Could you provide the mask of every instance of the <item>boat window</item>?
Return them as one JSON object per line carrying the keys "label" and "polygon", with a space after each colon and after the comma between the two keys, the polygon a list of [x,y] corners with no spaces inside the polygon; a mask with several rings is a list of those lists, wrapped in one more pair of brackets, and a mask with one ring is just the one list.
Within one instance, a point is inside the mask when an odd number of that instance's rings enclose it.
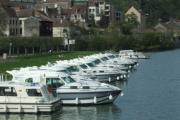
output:
{"label": "boat window", "polygon": [[88,63],[88,66],[93,67],[94,67],[96,66],[92,63]]}
{"label": "boat window", "polygon": [[106,61],[106,59],[102,58],[101,59],[102,61]]}
{"label": "boat window", "polygon": [[100,59],[104,61],[110,60],[106,57],[104,57],[102,58]]}
{"label": "boat window", "polygon": [[90,89],[90,87],[88,86],[84,86],[81,88],[86,89]]}
{"label": "boat window", "polygon": [[87,66],[84,64],[83,64],[79,66],[83,69],[87,69]]}
{"label": "boat window", "polygon": [[34,97],[37,96],[42,96],[40,89],[26,89],[27,95],[30,96]]}
{"label": "boat window", "polygon": [[62,77],[62,78],[66,83],[70,83],[75,82],[75,80],[68,76],[69,77]]}
{"label": "boat window", "polygon": [[75,86],[70,86],[71,89],[77,89],[79,87]]}
{"label": "boat window", "polygon": [[64,83],[61,79],[57,78],[46,78],[46,84],[52,88],[50,89],[54,89],[53,90],[59,87],[64,85]]}
{"label": "boat window", "polygon": [[17,95],[16,91],[14,87],[0,87],[0,96],[17,96]]}
{"label": "boat window", "polygon": [[100,64],[102,62],[98,59],[97,59],[93,62],[96,64]]}
{"label": "boat window", "polygon": [[27,78],[25,81],[25,82],[30,83],[34,82],[33,81],[33,79],[31,78]]}
{"label": "boat window", "polygon": [[107,60],[110,60],[106,57],[103,57]]}
{"label": "boat window", "polygon": [[79,70],[77,66],[70,66],[72,67],[68,67],[67,70],[71,72],[78,72]]}
{"label": "boat window", "polygon": [[111,58],[115,58],[115,56],[111,55],[107,57]]}

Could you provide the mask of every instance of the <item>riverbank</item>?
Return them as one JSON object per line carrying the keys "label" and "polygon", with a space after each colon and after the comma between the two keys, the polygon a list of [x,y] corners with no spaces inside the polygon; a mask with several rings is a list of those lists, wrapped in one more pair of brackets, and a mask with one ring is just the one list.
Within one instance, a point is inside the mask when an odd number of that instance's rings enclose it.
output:
{"label": "riverbank", "polygon": [[4,73],[6,70],[10,70],[22,67],[33,66],[39,66],[47,64],[47,62],[54,62],[58,60],[67,60],[79,57],[87,56],[93,54],[98,53],[100,52],[94,51],[73,51],[69,52],[59,52],[45,53],[32,55],[20,56],[13,56],[9,58],[5,61],[1,59],[0,64],[0,73]]}

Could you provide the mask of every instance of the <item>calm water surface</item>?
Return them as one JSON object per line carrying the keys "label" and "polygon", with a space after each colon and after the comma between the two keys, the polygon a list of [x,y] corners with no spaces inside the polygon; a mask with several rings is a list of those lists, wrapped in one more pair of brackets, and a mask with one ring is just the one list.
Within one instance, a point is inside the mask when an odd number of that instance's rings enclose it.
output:
{"label": "calm water surface", "polygon": [[64,107],[58,112],[54,113],[50,115],[27,115],[29,114],[21,115],[12,114],[10,115],[0,115],[0,120],[180,120],[180,50],[173,50],[175,51],[161,52],[152,54],[151,59],[147,60],[140,60],[140,65],[135,72],[131,73],[128,81],[123,83],[113,83],[117,86],[121,87],[123,90],[125,95],[123,97],[119,97],[113,104],[94,106],[88,107]]}

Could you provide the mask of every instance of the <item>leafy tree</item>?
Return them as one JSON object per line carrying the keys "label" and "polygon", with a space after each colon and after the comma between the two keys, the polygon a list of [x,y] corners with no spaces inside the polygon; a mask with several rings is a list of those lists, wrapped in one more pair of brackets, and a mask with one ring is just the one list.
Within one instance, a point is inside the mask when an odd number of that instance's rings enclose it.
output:
{"label": "leafy tree", "polygon": [[128,35],[132,34],[132,30],[134,26],[132,23],[126,22],[124,22],[122,23],[120,29],[121,27],[121,32],[126,35]]}
{"label": "leafy tree", "polygon": [[0,4],[0,19],[1,17],[0,22],[0,34],[3,34],[3,31],[6,29],[8,21],[8,19],[7,21],[8,17],[2,6]]}

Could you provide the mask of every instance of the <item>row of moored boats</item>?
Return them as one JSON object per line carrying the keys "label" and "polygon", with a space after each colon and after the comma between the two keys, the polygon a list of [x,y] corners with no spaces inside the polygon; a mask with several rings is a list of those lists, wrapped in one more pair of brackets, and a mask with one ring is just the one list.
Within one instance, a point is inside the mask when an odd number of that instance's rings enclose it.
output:
{"label": "row of moored boats", "polygon": [[130,72],[137,67],[139,58],[147,58],[144,54],[135,52],[131,50],[124,50],[117,53],[102,53],[75,59],[70,60],[58,61],[54,63],[49,63],[46,65],[38,67],[37,66],[31,67],[21,68],[17,70],[8,71],[6,72],[12,75],[12,81],[1,81],[0,88],[0,113],[31,113],[48,112],[52,112],[60,109],[61,105],[89,105],[111,103],[119,96],[124,95],[121,89],[115,86],[108,84],[115,81],[126,80],[129,76],[129,72]]}

